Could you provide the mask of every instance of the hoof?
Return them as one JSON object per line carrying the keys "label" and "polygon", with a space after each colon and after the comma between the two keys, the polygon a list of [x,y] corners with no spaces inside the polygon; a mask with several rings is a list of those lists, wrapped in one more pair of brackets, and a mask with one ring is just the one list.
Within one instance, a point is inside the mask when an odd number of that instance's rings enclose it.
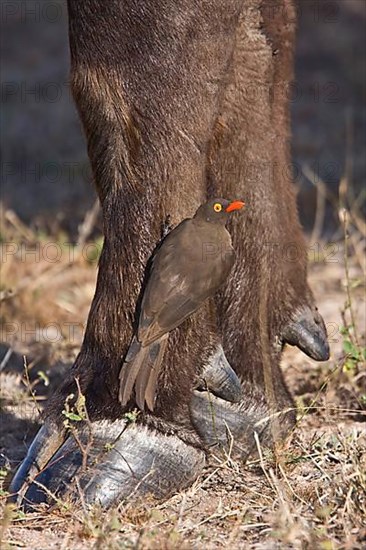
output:
{"label": "hoof", "polygon": [[322,317],[316,309],[311,309],[308,305],[300,310],[292,321],[290,322],[282,333],[282,342],[296,346],[311,358],[318,361],[325,361],[329,359],[329,345],[327,339],[327,334],[325,325]]}
{"label": "hoof", "polygon": [[[136,498],[149,494],[158,499],[164,499],[192,484],[201,472],[205,464],[205,452],[184,442],[175,435],[167,435],[140,424],[128,423],[124,418],[113,422],[102,420],[78,427],[77,436],[58,429],[47,421],[37,434],[22,464],[15,475],[10,488],[11,500],[28,511],[41,502],[51,504],[63,499],[83,500],[87,505],[98,504],[105,508],[119,503],[127,498]],[[264,442],[270,444],[268,408],[261,391],[253,392],[253,388],[242,386],[239,379],[230,366],[220,346],[204,371],[197,390],[193,390],[190,406],[191,421],[206,448],[218,446],[233,450],[243,456],[248,456],[255,448],[254,435],[255,430]],[[284,430],[289,423],[283,422]]]}
{"label": "hoof", "polygon": [[[91,434],[87,426],[83,426],[77,433],[77,439],[71,434],[65,439],[65,431],[58,432],[55,426],[45,423],[35,438],[22,464],[15,475],[10,488],[12,495],[10,500],[29,510],[33,506],[44,502],[50,503],[68,495],[76,499],[81,497],[76,491],[82,491],[85,504],[97,503],[106,508],[128,497],[150,494],[158,499],[164,499],[190,485],[199,475],[205,463],[205,452],[185,443],[175,435],[166,435],[148,428],[140,424],[128,424],[126,420],[122,419],[114,422],[100,421],[91,423]],[[231,368],[220,346],[202,375],[201,383],[223,399],[237,401],[241,395],[241,385],[239,379]]]}
{"label": "hoof", "polygon": [[[273,447],[273,437],[271,431],[271,417],[265,397],[262,390],[254,392],[253,387],[248,387],[240,403],[232,403],[219,398],[206,391],[194,390],[190,406],[192,423],[206,447],[211,448],[217,447],[225,452],[244,460],[256,451],[256,445],[254,434],[257,433],[262,445],[269,447]],[[280,432],[276,435],[281,439],[285,438],[294,426],[296,419],[296,414],[292,404],[288,402],[288,407],[280,415]]]}
{"label": "hoof", "polygon": [[[88,505],[98,504],[104,508],[117,504],[129,497],[139,497],[149,494],[158,499],[166,499],[175,492],[187,487],[197,478],[205,464],[204,452],[188,445],[174,435],[164,435],[141,425],[128,424],[123,420],[112,422],[102,421],[91,424],[91,430],[85,426],[78,431],[77,442],[74,436],[70,435],[44,468],[37,474],[22,492],[18,504],[28,511],[38,504],[44,503],[51,504],[65,498],[77,500],[82,496],[84,502]],[[30,461],[28,456],[12,481],[10,492],[15,492],[26,483],[24,464]],[[35,439],[37,446],[42,446],[44,435],[41,428]]]}
{"label": "hoof", "polygon": [[206,390],[225,401],[235,403],[239,403],[243,396],[241,383],[238,377],[230,365],[226,357],[221,345],[217,347],[217,351],[212,357],[209,364],[205,368],[197,387],[202,391]]}

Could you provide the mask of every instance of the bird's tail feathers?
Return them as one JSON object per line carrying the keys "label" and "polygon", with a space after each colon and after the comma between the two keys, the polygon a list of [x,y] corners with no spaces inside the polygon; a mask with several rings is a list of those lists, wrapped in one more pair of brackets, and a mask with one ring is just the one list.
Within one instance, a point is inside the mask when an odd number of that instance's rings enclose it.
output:
{"label": "bird's tail feathers", "polygon": [[143,346],[134,336],[119,374],[120,385],[119,390],[119,400],[124,407],[131,398],[133,389],[135,385],[135,399],[138,407],[143,410],[146,403],[150,411],[154,409],[156,393],[156,387],[161,365],[167,342],[167,335],[163,337],[147,346]]}
{"label": "bird's tail feathers", "polygon": [[164,335],[163,337],[148,346],[148,355],[144,364],[139,370],[137,375],[135,387],[136,402],[141,410],[144,406],[145,401],[150,411],[153,411],[155,403],[157,383],[163,357],[168,339],[168,335]]}

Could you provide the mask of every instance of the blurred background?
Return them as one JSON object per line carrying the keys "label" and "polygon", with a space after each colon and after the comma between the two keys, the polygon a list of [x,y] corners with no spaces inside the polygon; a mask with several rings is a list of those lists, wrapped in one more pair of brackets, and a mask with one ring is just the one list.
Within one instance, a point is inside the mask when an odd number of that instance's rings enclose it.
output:
{"label": "blurred background", "polygon": [[[308,522],[295,536],[299,549],[308,540],[310,548],[362,548],[365,511],[356,497],[365,491],[364,472],[354,457],[366,455],[364,422],[366,417],[365,276],[365,190],[366,100],[365,48],[366,4],[365,0],[297,0],[298,22],[294,81],[288,91],[292,113],[292,163],[288,170],[293,172],[301,219],[309,246],[309,282],[326,323],[331,349],[330,361],[316,364],[295,348],[287,347],[281,360],[285,378],[298,408],[303,440],[296,469],[290,472],[295,491],[304,497],[290,506],[300,517],[285,524],[283,542],[274,546],[267,541],[257,548],[287,547],[295,526]],[[3,481],[19,463],[40,423],[40,412],[49,394],[60,383],[79,351],[96,280],[97,262],[102,244],[101,222],[82,130],[68,87],[69,71],[68,32],[66,0],[1,0],[1,161],[0,250],[2,258],[0,286],[0,507]],[[261,510],[253,525],[265,525],[269,518],[280,529],[270,500],[270,512],[262,502],[248,507]],[[48,548],[55,533],[38,533],[32,548]],[[221,508],[222,491],[214,489],[199,498],[207,505],[219,495]],[[21,526],[11,540],[29,540],[30,530]],[[299,503],[315,502],[316,518],[308,506],[299,512]],[[337,541],[352,533],[353,541],[337,547]],[[306,457],[315,457],[321,466],[312,469]],[[62,532],[53,547],[63,548]],[[341,464],[349,470],[335,470],[333,466]],[[342,500],[340,486],[348,500]],[[222,539],[227,542],[228,526]],[[322,443],[316,447],[321,432]]]}
{"label": "blurred background", "polygon": [[[1,70],[2,74],[1,177],[3,206],[15,212],[25,224],[54,233],[62,227],[75,240],[78,228],[95,199],[84,139],[68,85],[69,62],[66,0],[37,0],[18,1],[1,0],[2,16]],[[362,0],[297,0],[298,26],[294,82],[290,89],[293,127],[293,169],[295,181],[298,188],[301,219],[307,229],[313,228],[317,190],[313,183],[324,182],[331,196],[337,197],[339,183],[345,175],[361,209],[365,197],[359,197],[365,180],[365,153],[366,117],[365,86],[365,43],[366,3]],[[328,197],[322,232],[327,228],[328,239],[337,225]]]}

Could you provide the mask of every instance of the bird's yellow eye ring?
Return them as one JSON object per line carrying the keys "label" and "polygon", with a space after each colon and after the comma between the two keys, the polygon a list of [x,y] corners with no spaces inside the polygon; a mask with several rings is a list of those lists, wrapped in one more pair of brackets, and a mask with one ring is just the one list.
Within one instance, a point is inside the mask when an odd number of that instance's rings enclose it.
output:
{"label": "bird's yellow eye ring", "polygon": [[219,203],[215,203],[213,207],[215,212],[217,212],[217,213],[221,211],[222,209],[222,205]]}

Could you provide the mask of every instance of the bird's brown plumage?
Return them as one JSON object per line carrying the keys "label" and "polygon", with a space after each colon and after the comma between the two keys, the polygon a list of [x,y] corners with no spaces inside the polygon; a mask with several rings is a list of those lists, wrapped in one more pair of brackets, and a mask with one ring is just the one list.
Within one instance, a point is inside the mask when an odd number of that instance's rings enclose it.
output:
{"label": "bird's brown plumage", "polygon": [[154,408],[157,381],[169,333],[200,307],[205,300],[216,292],[226,279],[233,265],[234,257],[230,234],[224,227],[230,212],[239,209],[245,204],[239,201],[230,202],[224,199],[213,199],[201,206],[193,218],[184,220],[167,235],[153,258],[150,275],[143,295],[137,332],[134,336],[120,371],[120,381],[119,400],[124,407],[131,398],[135,386],[135,403],[143,411],[145,402],[150,410]]}

